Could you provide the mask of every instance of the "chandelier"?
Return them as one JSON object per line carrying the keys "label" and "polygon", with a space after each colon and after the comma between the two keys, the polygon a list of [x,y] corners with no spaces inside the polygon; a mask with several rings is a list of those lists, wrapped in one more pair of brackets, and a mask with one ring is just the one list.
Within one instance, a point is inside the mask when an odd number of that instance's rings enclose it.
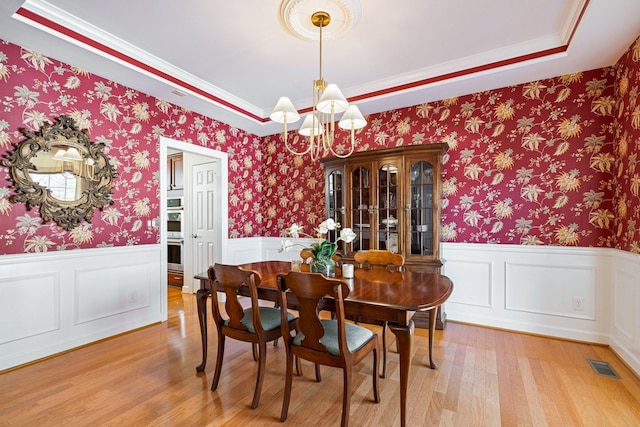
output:
{"label": "chandelier", "polygon": [[[319,29],[319,67],[320,71],[318,80],[313,81],[312,110],[305,118],[298,132],[303,136],[309,138],[307,148],[302,151],[297,151],[289,145],[287,134],[287,125],[298,121],[300,116],[288,97],[281,97],[270,116],[271,120],[283,124],[283,137],[286,149],[293,154],[302,156],[308,153],[314,161],[329,154],[342,158],[348,157],[354,152],[355,144],[355,130],[363,128],[367,123],[357,106],[350,105],[336,84],[329,84],[322,78],[322,29],[330,23],[331,19],[329,13],[324,11],[317,11],[311,15],[311,23]],[[336,146],[335,127],[336,114],[344,113],[338,123],[339,128],[350,131],[350,150],[337,152],[334,146]]]}
{"label": "chandelier", "polygon": [[90,157],[85,159],[75,147],[70,147],[66,150],[63,148],[59,149],[53,157],[53,160],[58,161],[60,172],[66,177],[70,177],[73,175],[93,181],[96,180],[95,175],[95,161]]}

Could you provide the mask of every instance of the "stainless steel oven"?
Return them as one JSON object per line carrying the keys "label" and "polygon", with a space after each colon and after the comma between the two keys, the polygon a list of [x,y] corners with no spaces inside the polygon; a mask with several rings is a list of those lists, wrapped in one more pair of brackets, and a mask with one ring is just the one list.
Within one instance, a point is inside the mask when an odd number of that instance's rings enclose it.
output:
{"label": "stainless steel oven", "polygon": [[168,197],[167,200],[167,209],[172,210],[180,209],[180,210],[184,208],[184,198],[182,197]]}
{"label": "stainless steel oven", "polygon": [[184,272],[184,239],[167,239],[168,257],[168,270],[176,272]]}
{"label": "stainless steel oven", "polygon": [[167,217],[166,221],[167,231],[167,235],[168,239],[184,239],[184,210],[167,210]]}

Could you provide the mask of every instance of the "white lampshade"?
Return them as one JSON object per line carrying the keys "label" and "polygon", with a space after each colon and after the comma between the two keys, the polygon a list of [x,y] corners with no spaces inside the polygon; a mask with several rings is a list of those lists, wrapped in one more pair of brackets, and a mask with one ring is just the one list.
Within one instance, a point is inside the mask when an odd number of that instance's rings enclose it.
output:
{"label": "white lampshade", "polygon": [[349,106],[348,102],[336,84],[329,84],[325,89],[316,107],[320,112],[325,113],[331,113],[333,108],[333,113],[340,113],[346,110]]}
{"label": "white lampshade", "polygon": [[82,156],[81,155],[77,149],[73,147],[70,147],[66,152],[66,154],[62,157],[66,160],[78,161],[83,160]]}
{"label": "white lampshade", "polygon": [[62,149],[59,149],[54,156],[53,159],[59,161],[63,161],[65,160],[66,150]]}
{"label": "white lampshade", "polygon": [[281,97],[277,103],[270,116],[270,119],[276,122],[281,123],[287,122],[288,123],[294,123],[299,120],[300,116],[291,101],[288,97]]}
{"label": "white lampshade", "polygon": [[299,134],[306,136],[310,136],[313,128],[313,131],[314,136],[319,136],[322,132],[322,128],[319,121],[317,117],[312,114],[308,114],[305,118],[302,125],[299,130]]}
{"label": "white lampshade", "polygon": [[339,122],[339,127],[343,129],[349,130],[354,129],[360,129],[366,126],[367,123],[359,109],[356,105],[351,105],[346,111],[343,116]]}

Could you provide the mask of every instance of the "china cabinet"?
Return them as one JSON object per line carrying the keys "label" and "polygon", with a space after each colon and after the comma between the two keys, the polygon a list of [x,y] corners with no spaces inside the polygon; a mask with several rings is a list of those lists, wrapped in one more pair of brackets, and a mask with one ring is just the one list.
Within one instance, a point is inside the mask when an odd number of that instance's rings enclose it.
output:
{"label": "china cabinet", "polygon": [[[340,249],[346,262],[352,262],[354,253],[361,250],[386,249],[404,256],[406,269],[439,272],[443,262],[440,255],[440,195],[442,158],[449,147],[444,143],[407,146],[356,153],[347,158],[329,158],[321,160],[325,164],[326,214],[346,227],[352,228],[358,237],[349,245],[341,241]],[[444,314],[440,314],[438,323],[441,328],[444,319]],[[422,326],[419,317],[414,319],[417,326]]]}

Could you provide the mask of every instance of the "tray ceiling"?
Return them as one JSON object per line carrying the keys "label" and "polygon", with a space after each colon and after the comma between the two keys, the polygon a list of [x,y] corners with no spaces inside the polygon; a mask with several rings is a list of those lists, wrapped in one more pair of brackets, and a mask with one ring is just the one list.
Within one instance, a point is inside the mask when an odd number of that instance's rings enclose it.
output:
{"label": "tray ceiling", "polygon": [[[268,116],[280,96],[289,96],[300,111],[311,105],[312,82],[319,77],[319,42],[294,36],[281,19],[281,0],[191,0],[184,2],[161,0],[48,0],[4,0],[0,6],[0,37],[85,70],[261,136],[279,132],[282,125],[270,122]],[[339,85],[346,96],[368,114],[571,73],[613,65],[640,33],[640,0],[404,0],[400,2],[361,1],[358,20],[343,36],[323,42],[323,78]],[[340,0],[306,0],[305,7],[330,8]],[[284,4],[304,3],[284,0]]]}

